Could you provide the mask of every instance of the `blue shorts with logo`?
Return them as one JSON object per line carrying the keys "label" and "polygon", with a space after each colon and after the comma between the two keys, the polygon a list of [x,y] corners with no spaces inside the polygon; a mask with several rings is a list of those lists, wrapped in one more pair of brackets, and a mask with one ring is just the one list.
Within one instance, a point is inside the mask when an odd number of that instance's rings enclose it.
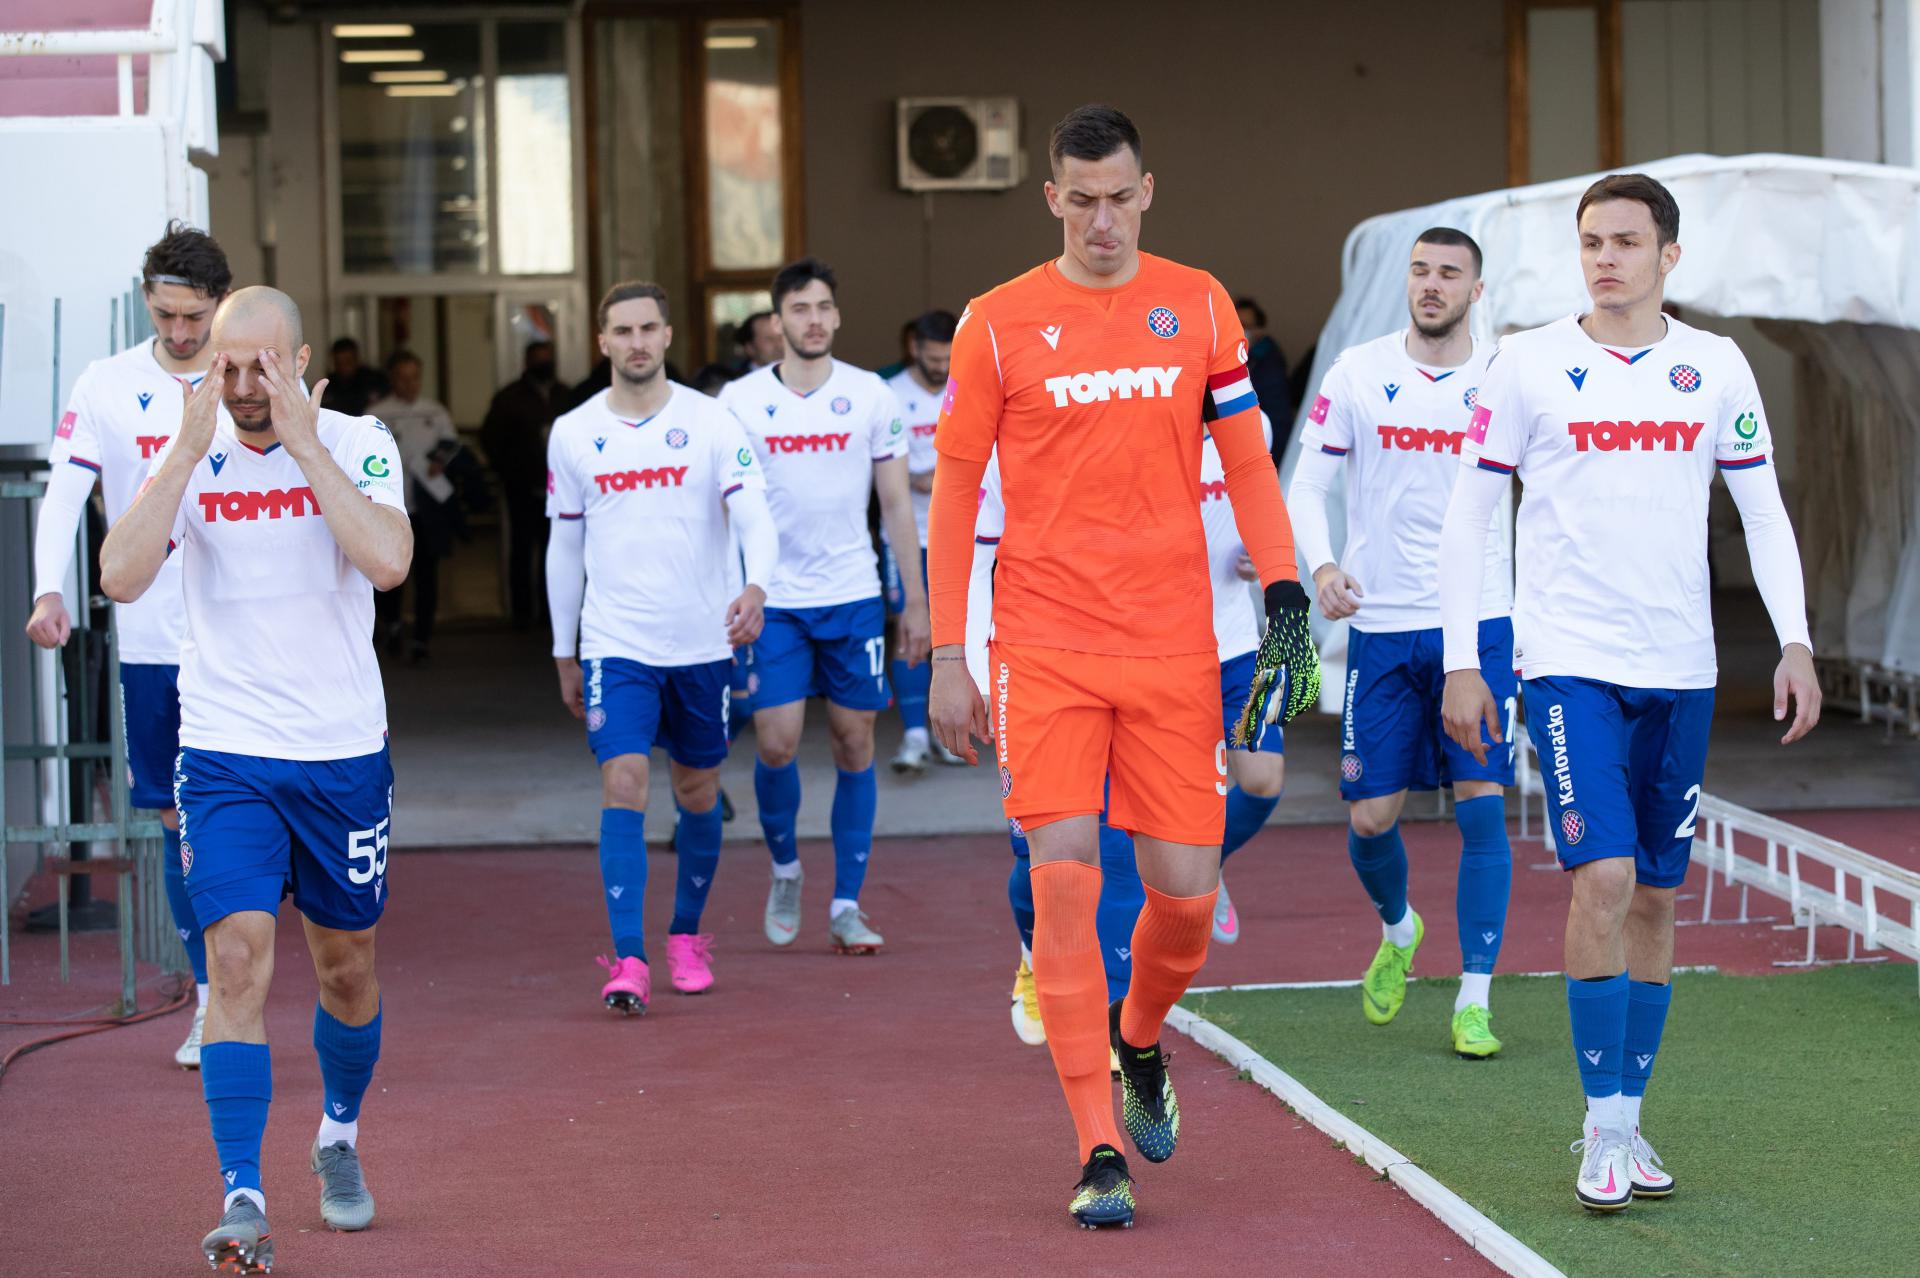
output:
{"label": "blue shorts with logo", "polygon": [[589,744],[600,764],[625,754],[647,755],[658,743],[674,762],[693,769],[715,767],[725,760],[729,747],[728,720],[733,663],[729,658],[684,666],[662,667],[622,658],[590,659],[584,663],[584,696]]}
{"label": "blue shorts with logo", "polygon": [[321,927],[358,932],[375,926],[385,908],[393,774],[385,745],[377,753],[331,761],[289,761],[192,748],[181,749],[175,767],[173,792],[180,815],[181,861],[197,921],[205,928],[232,913],[253,910],[276,913],[281,898],[290,893],[299,912]]}
{"label": "blue shorts with logo", "polygon": [[125,664],[119,668],[131,806],[146,809],[165,809],[173,806],[172,782],[175,757],[179,752],[180,709],[178,691],[178,664]]}
{"label": "blue shorts with logo", "polygon": [[[1230,741],[1238,719],[1246,704],[1251,682],[1257,667],[1256,652],[1251,651],[1223,661],[1220,668],[1223,717],[1223,739]],[[1284,732],[1282,724],[1274,723],[1262,727],[1256,741],[1244,748],[1271,753],[1284,753]]]}
{"label": "blue shorts with logo", "polygon": [[1591,679],[1558,676],[1530,679],[1523,682],[1528,728],[1535,745],[1559,862],[1564,870],[1602,858],[1633,857],[1637,882],[1655,887],[1677,887],[1686,879],[1702,787],[1714,698],[1713,688],[1675,690],[1631,688]]}
{"label": "blue shorts with logo", "polygon": [[[900,575],[898,562],[890,543],[882,541],[883,593],[888,615],[897,616],[904,612],[905,602],[904,584]],[[924,589],[927,578],[927,551],[924,546],[919,548],[922,584]]]}
{"label": "blue shorts with logo", "polygon": [[878,596],[846,604],[801,608],[765,608],[765,627],[753,646],[753,662],[758,675],[755,709],[768,709],[819,694],[847,709],[876,711],[888,707],[891,699],[887,683],[883,603]]}
{"label": "blue shorts with logo", "polygon": [[1412,790],[1431,790],[1460,781],[1488,781],[1511,787],[1514,774],[1514,734],[1518,691],[1512,663],[1513,629],[1508,616],[1480,620],[1478,638],[1481,672],[1503,714],[1505,745],[1493,746],[1482,726],[1482,739],[1488,743],[1487,762],[1483,765],[1446,735],[1442,714],[1444,686],[1443,634],[1440,628],[1374,634],[1350,628],[1340,761],[1342,799],[1350,802]]}

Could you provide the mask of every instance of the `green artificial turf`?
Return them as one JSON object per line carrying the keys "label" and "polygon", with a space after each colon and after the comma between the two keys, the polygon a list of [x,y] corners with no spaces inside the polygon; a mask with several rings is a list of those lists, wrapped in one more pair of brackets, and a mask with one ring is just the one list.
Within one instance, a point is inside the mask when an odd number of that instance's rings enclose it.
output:
{"label": "green artificial turf", "polygon": [[1756,977],[1681,973],[1641,1125],[1678,1184],[1674,1196],[1603,1216],[1579,1208],[1573,1194],[1583,1103],[1572,1058],[1562,978],[1497,977],[1490,1005],[1503,1053],[1480,1063],[1454,1057],[1447,1032],[1457,981],[1423,980],[1410,983],[1405,1005],[1392,1025],[1375,1028],[1362,1018],[1358,988],[1232,992],[1189,996],[1186,1005],[1253,1047],[1328,1103],[1390,1144],[1569,1275],[1920,1275],[1920,999],[1912,966],[1888,964]]}

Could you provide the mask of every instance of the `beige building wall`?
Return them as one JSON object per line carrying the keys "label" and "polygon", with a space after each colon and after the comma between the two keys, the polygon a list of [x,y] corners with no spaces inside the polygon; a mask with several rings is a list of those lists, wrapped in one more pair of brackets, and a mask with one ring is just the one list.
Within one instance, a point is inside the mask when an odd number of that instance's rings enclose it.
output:
{"label": "beige building wall", "polygon": [[[1112,100],[1139,123],[1157,187],[1142,246],[1212,271],[1231,292],[1257,295],[1291,360],[1312,344],[1339,290],[1341,246],[1352,225],[1372,214],[1504,186],[1506,135],[1503,7],[1499,0],[1465,0],[1442,7],[1410,0],[1369,0],[1333,5],[1271,0],[1217,0],[1190,6],[1115,0],[1095,10],[1021,0],[977,0],[949,19],[903,5],[884,23],[867,0],[808,0],[802,12],[807,248],[833,264],[842,279],[845,357],[869,365],[892,359],[899,323],[931,305],[959,309],[968,298],[1061,251],[1060,232],[1041,200],[1048,130],[1069,108],[1086,101]],[[1029,181],[1010,192],[913,195],[895,188],[893,102],[898,96],[1015,95],[1021,102]]]}

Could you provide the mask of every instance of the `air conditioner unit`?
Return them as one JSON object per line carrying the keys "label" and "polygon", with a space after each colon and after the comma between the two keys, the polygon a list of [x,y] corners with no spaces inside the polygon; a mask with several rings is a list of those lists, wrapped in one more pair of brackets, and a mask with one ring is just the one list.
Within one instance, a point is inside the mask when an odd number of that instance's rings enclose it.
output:
{"label": "air conditioner unit", "polygon": [[896,101],[898,186],[906,191],[999,190],[1013,187],[1022,180],[1024,166],[1019,144],[1019,105],[1015,98],[921,97]]}

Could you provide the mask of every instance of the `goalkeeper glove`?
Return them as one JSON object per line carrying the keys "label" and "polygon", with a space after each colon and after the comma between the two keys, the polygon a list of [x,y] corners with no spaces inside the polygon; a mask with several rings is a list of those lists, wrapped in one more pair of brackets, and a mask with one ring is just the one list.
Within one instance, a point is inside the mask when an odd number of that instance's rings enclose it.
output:
{"label": "goalkeeper glove", "polygon": [[1321,689],[1321,663],[1310,632],[1309,600],[1299,581],[1282,580],[1265,587],[1268,626],[1256,655],[1256,669],[1246,702],[1235,723],[1231,744],[1236,748],[1255,748],[1264,725],[1287,723],[1318,702]]}

